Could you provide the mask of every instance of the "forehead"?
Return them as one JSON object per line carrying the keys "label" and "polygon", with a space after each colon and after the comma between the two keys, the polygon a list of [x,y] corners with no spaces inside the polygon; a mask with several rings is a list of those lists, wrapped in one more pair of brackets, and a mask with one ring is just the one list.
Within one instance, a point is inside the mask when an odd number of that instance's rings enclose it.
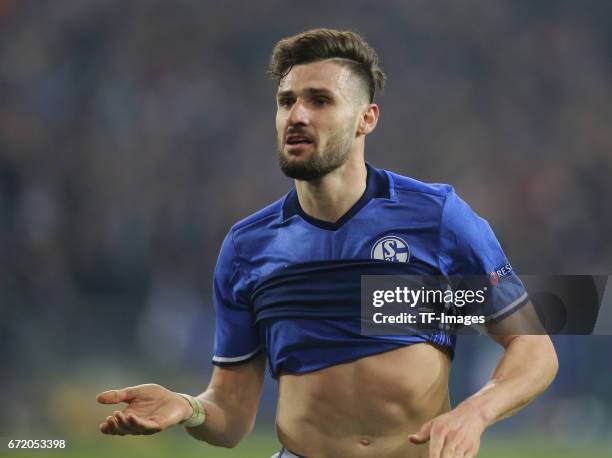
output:
{"label": "forehead", "polygon": [[278,92],[292,91],[296,93],[306,89],[315,87],[324,89],[344,95],[348,95],[347,91],[355,85],[355,78],[348,67],[339,65],[331,60],[324,60],[305,64],[295,65],[287,75],[281,80],[278,88]]}

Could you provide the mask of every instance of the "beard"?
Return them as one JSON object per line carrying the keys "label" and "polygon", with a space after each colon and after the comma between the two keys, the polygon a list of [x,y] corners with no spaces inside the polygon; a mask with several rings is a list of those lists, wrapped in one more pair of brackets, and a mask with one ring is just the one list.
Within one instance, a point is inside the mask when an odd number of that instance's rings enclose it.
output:
{"label": "beard", "polygon": [[324,151],[315,150],[309,158],[302,160],[293,158],[287,153],[285,153],[283,139],[279,137],[278,144],[278,164],[283,173],[289,178],[306,181],[317,180],[334,171],[344,164],[348,159],[353,138],[351,128],[345,131],[341,131],[330,137],[327,147]]}

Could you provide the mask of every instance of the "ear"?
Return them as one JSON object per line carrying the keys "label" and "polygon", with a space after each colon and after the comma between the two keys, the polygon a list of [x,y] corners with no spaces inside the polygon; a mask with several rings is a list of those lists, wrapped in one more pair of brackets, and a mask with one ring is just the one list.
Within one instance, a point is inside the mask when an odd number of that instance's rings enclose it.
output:
{"label": "ear", "polygon": [[379,109],[378,105],[373,103],[367,105],[361,115],[359,121],[357,132],[358,135],[366,135],[372,132],[375,128],[377,124],[379,116]]}

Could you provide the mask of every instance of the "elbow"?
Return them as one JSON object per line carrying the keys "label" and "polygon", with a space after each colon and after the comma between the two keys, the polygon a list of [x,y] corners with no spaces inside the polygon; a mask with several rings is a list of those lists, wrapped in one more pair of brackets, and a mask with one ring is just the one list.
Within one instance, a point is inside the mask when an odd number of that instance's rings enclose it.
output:
{"label": "elbow", "polygon": [[228,441],[225,440],[221,441],[214,441],[206,442],[213,446],[218,447],[230,449],[234,448],[238,445],[240,441],[239,440],[235,441]]}
{"label": "elbow", "polygon": [[235,440],[229,440],[216,444],[212,444],[214,445],[225,448],[230,449],[235,448],[240,442],[241,438],[239,438]]}
{"label": "elbow", "polygon": [[197,427],[193,428],[187,428],[187,432],[196,439],[217,447],[228,448],[232,448],[236,447],[247,433],[248,432],[243,432],[237,429],[209,432],[207,432]]}
{"label": "elbow", "polygon": [[534,389],[536,396],[545,391],[553,382],[559,370],[559,361],[552,341],[548,335],[539,335],[537,336],[521,336],[518,341],[524,342],[528,345],[525,349],[527,354],[533,355],[533,368],[531,372],[530,381]]}
{"label": "elbow", "polygon": [[227,431],[227,433],[220,437],[214,442],[208,442],[214,445],[220,447],[229,449],[234,448],[239,444],[244,437],[251,433],[254,427],[255,422],[253,417],[252,421],[246,422],[231,431]]}
{"label": "elbow", "polygon": [[252,432],[253,426],[251,426],[242,431],[238,434],[233,435],[226,438],[219,446],[230,449],[236,447],[240,443],[243,438]]}
{"label": "elbow", "polygon": [[207,438],[205,439],[201,438],[197,438],[204,441],[214,446],[218,447],[231,449],[236,447],[240,442],[243,436],[233,435],[235,436],[228,435],[223,436],[215,438]]}
{"label": "elbow", "polygon": [[546,336],[547,341],[547,345],[539,348],[546,348],[546,351],[541,352],[540,367],[540,378],[542,386],[540,392],[542,392],[550,386],[554,380],[559,370],[559,363],[556,351],[550,337]]}
{"label": "elbow", "polygon": [[253,429],[253,425],[252,424],[246,428],[239,433],[231,436],[226,437],[222,443],[218,445],[224,448],[229,448],[227,449],[235,448],[241,441],[244,437],[251,433]]}
{"label": "elbow", "polygon": [[557,353],[551,340],[550,345],[551,351],[550,349],[549,364],[549,385],[554,380],[558,372],[559,368],[559,362]]}

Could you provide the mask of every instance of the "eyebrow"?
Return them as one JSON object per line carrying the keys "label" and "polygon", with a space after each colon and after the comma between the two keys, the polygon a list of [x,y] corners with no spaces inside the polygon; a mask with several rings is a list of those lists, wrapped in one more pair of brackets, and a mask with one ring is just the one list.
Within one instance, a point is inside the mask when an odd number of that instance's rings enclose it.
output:
{"label": "eyebrow", "polygon": [[[325,88],[321,88],[311,87],[304,90],[309,96],[316,95],[323,95],[334,96],[333,92]],[[294,95],[294,91],[290,90],[284,90],[286,91],[281,91],[277,93],[277,98],[287,97],[288,96]]]}

